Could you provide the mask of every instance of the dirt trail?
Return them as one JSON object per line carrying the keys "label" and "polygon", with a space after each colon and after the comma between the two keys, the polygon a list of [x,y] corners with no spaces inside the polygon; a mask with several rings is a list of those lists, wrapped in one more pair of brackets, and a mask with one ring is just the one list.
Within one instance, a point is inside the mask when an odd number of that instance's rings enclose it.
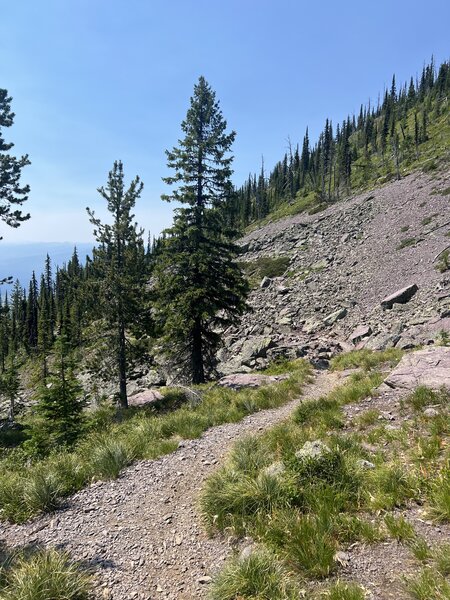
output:
{"label": "dirt trail", "polygon": [[[125,471],[119,479],[111,482],[99,482],[69,498],[66,509],[24,525],[0,525],[0,537],[7,545],[39,544],[66,549],[76,559],[83,561],[95,569],[99,598],[113,600],[152,599],[172,599],[183,600],[207,597],[210,578],[221,566],[231,551],[230,540],[219,538],[209,539],[204,531],[197,509],[198,494],[204,481],[236,441],[247,434],[261,431],[288,417],[300,400],[295,400],[278,409],[266,410],[249,416],[240,422],[211,428],[198,440],[186,441],[176,452],[153,461],[140,461]],[[316,398],[329,392],[339,380],[338,373],[318,372],[313,383],[306,385],[302,397]]]}

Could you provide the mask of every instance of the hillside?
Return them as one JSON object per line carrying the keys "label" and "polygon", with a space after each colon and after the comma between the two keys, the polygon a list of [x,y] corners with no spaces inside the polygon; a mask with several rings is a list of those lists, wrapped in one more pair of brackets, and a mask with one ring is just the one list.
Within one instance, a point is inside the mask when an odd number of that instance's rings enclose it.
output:
{"label": "hillside", "polygon": [[[241,260],[254,285],[250,298],[251,311],[246,314],[238,328],[228,330],[225,337],[226,349],[220,352],[222,372],[244,371],[262,366],[277,356],[308,356],[323,366],[335,351],[356,347],[365,347],[378,350],[393,347],[405,349],[435,341],[442,330],[450,331],[450,275],[447,251],[450,247],[450,173],[446,169],[432,176],[419,172],[332,206],[315,215],[302,214],[278,220],[248,234],[240,242],[245,252]],[[383,298],[415,283],[419,291],[405,304],[394,304],[392,309],[384,310],[381,304]],[[263,279],[265,273],[277,276]]]}
{"label": "hillside", "polygon": [[[88,208],[97,245],[83,264],[76,251],[60,269],[48,256],[41,276],[13,286],[12,293],[0,298],[0,600],[129,600],[209,598],[219,600],[450,600],[450,455],[450,224],[449,117],[450,63],[436,69],[431,62],[418,80],[397,90],[395,79],[376,109],[370,105],[335,129],[329,120],[314,147],[306,135],[302,151],[290,151],[267,178],[264,169],[239,190],[232,189],[231,146],[236,132],[229,132],[212,87],[200,76],[182,129],[187,136],[166,155],[173,175],[163,179],[172,190],[161,198],[177,203],[172,228],[146,243],[132,212],[144,186],[137,175],[126,190],[123,162],[115,161],[106,186],[99,188],[113,223],[104,223]],[[2,267],[18,273],[20,261]]]}
{"label": "hillside", "polygon": [[[148,391],[147,374],[132,382],[131,402],[136,406],[128,416],[119,418],[104,405],[90,415],[87,429],[76,448],[31,461],[18,449],[3,452],[0,485],[1,534],[7,578],[32,568],[34,563],[16,564],[17,548],[43,559],[36,581],[45,576],[52,561],[65,560],[62,570],[72,582],[89,566],[90,578],[82,580],[83,599],[161,598],[187,600],[191,598],[293,600],[299,598],[349,600],[446,600],[448,568],[448,393],[435,391],[443,384],[449,388],[447,347],[450,328],[450,279],[448,270],[450,173],[442,170],[431,175],[419,172],[329,207],[321,213],[296,215],[269,223],[242,238],[242,265],[251,282],[250,307],[239,327],[226,331],[219,367],[223,374],[251,373],[250,379],[230,378],[225,385],[244,386],[239,392],[214,385],[196,389],[201,397],[179,407],[180,397],[169,388]],[[321,449],[314,477],[302,473],[302,487],[316,491],[306,519],[289,477],[301,467],[295,461],[310,443]],[[317,485],[329,482],[328,454],[333,461],[331,495],[335,486],[344,486],[332,503],[340,511],[330,510]],[[381,302],[398,290],[416,284],[418,288],[406,302],[383,309]],[[267,365],[279,379],[256,373]],[[310,367],[295,358],[304,356],[316,367],[310,375]],[[54,548],[67,554],[41,554]],[[165,409],[165,399],[175,403]],[[14,435],[4,438],[7,447]]]}

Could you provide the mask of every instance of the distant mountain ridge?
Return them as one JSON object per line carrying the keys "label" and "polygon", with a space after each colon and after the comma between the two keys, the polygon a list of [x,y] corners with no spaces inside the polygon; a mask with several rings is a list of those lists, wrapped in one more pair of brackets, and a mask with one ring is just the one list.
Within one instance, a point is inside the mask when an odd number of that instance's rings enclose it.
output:
{"label": "distant mountain ridge", "polygon": [[[44,269],[44,262],[47,254],[50,256],[53,270],[62,265],[69,260],[73,253],[74,248],[76,246],[80,260],[84,264],[85,256],[92,253],[93,243],[59,242],[9,243],[1,241],[0,244],[0,278],[12,275],[14,282],[17,278],[23,287],[27,287],[33,271],[35,271],[38,278]],[[0,292],[4,292],[12,287],[8,285],[5,285],[0,287]]]}

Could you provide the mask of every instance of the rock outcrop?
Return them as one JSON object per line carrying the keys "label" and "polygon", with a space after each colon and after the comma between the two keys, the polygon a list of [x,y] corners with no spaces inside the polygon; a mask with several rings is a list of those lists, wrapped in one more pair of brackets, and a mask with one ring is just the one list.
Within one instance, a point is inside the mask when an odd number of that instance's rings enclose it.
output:
{"label": "rock outcrop", "polygon": [[445,387],[450,390],[450,347],[441,347],[437,346],[428,348],[411,353],[404,356],[398,365],[390,374],[384,382],[390,387],[412,390],[422,385],[435,389],[439,389]]}
{"label": "rock outcrop", "polygon": [[416,284],[412,284],[405,287],[393,293],[385,298],[381,302],[381,306],[384,308],[392,308],[394,304],[404,304],[408,302],[415,294],[418,290],[418,286]]}

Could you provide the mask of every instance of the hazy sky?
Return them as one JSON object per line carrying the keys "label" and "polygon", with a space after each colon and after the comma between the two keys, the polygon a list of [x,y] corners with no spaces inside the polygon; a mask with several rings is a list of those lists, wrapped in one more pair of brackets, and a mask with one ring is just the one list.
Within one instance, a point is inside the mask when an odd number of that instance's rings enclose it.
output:
{"label": "hazy sky", "polygon": [[0,1],[0,87],[8,89],[13,98],[16,124],[7,131],[7,139],[16,143],[15,153],[29,153],[33,165],[25,170],[23,181],[31,183],[32,191],[27,207],[33,218],[16,231],[0,226],[0,233],[9,241],[91,241],[91,228],[84,209],[88,205],[102,214],[103,202],[95,189],[104,183],[115,158],[123,160],[127,178],[139,174],[146,185],[136,211],[140,224],[155,233],[171,223],[171,207],[159,199],[165,188],[160,178],[166,173],[164,150],[176,144],[192,91],[198,76],[203,74],[216,91],[229,126],[236,130],[234,180],[240,184],[250,172],[258,171],[262,154],[269,169],[283,155],[289,135],[293,143],[300,141],[308,124],[314,141],[327,116],[336,122],[384,89],[395,70],[399,82],[420,71],[424,62],[434,53],[437,62],[450,57],[450,4],[449,0],[380,0],[372,3],[353,0],[292,1],[288,0],[30,0]]}

